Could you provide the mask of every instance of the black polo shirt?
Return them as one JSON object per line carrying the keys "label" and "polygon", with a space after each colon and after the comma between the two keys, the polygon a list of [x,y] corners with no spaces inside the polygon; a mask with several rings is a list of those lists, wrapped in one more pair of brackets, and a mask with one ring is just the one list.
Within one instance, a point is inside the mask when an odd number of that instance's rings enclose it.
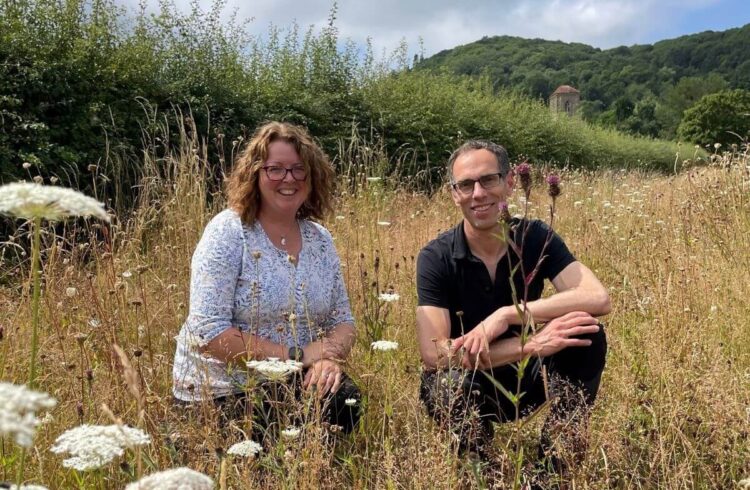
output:
{"label": "black polo shirt", "polygon": [[[449,309],[451,322],[450,338],[456,338],[469,331],[498,308],[514,304],[511,281],[515,287],[517,301],[532,301],[540,298],[544,287],[544,280],[556,277],[563,269],[576,260],[560,237],[542,221],[513,218],[510,227],[510,239],[513,243],[498,263],[494,284],[484,263],[473,255],[466,240],[463,221],[427,244],[419,253],[417,264],[418,306],[434,306]],[[528,282],[528,290],[524,288],[524,282]],[[463,312],[461,319],[456,312]]]}

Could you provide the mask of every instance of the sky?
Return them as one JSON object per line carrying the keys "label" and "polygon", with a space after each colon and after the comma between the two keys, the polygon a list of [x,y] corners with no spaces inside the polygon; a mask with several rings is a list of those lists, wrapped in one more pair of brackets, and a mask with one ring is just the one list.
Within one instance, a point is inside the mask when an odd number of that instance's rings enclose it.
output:
{"label": "sky", "polygon": [[[362,47],[369,37],[377,53],[393,51],[403,40],[408,44],[410,54],[422,52],[426,57],[443,50],[475,41],[485,36],[505,35],[583,43],[604,49],[622,45],[645,44],[708,30],[718,31],[750,24],[750,0],[411,0],[338,0],[337,26],[342,37],[350,39]],[[295,22],[302,28],[325,26],[334,0],[225,0],[227,17],[235,10],[241,19],[252,19],[248,27],[249,33],[263,36],[271,23],[284,30]],[[156,11],[159,0],[115,0],[135,12],[139,2],[145,2],[148,10]],[[187,10],[192,1],[207,10],[212,0],[173,0],[178,8]]]}

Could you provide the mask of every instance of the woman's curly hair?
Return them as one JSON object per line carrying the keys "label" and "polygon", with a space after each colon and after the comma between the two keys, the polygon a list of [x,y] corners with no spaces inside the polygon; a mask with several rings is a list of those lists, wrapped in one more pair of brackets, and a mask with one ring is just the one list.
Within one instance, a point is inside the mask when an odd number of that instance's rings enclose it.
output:
{"label": "woman's curly hair", "polygon": [[327,156],[305,128],[285,122],[269,122],[258,128],[252,138],[236,159],[234,167],[226,183],[226,193],[229,207],[238,212],[243,223],[251,226],[257,218],[261,203],[261,196],[258,185],[260,171],[268,157],[268,147],[272,142],[281,140],[291,144],[299,155],[307,171],[306,180],[310,187],[310,194],[297,213],[297,218],[321,220],[332,211],[333,204],[334,170]]}

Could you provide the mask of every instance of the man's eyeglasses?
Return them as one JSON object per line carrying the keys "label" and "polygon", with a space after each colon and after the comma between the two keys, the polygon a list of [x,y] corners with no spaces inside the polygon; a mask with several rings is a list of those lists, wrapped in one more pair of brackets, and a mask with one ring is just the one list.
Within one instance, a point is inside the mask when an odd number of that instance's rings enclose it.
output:
{"label": "man's eyeglasses", "polygon": [[482,187],[487,190],[499,186],[502,180],[502,173],[498,172],[481,176],[477,180],[471,179],[466,179],[456,182],[451,182],[451,187],[458,193],[466,195],[471,194],[474,190],[476,182],[479,182]]}
{"label": "man's eyeglasses", "polygon": [[300,166],[296,166],[288,169],[280,166],[265,166],[261,169],[265,170],[268,179],[272,181],[280,181],[285,179],[287,173],[291,173],[294,180],[299,181],[305,180],[307,176],[307,169]]}

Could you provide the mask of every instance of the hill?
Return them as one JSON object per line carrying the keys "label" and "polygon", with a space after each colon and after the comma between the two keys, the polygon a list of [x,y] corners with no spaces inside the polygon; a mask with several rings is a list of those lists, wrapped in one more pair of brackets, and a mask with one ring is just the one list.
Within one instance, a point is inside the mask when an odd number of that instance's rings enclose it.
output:
{"label": "hill", "polygon": [[558,85],[571,84],[581,91],[582,99],[581,114],[586,120],[610,126],[636,134],[672,138],[683,112],[703,96],[727,88],[750,89],[750,24],[743,27],[719,32],[709,31],[658,42],[652,45],[622,46],[604,50],[583,44],[504,36],[486,37],[478,41],[440,52],[419,62],[416,66],[421,69],[443,69],[456,74],[489,76],[496,88],[512,88],[534,97],[546,99]]}

